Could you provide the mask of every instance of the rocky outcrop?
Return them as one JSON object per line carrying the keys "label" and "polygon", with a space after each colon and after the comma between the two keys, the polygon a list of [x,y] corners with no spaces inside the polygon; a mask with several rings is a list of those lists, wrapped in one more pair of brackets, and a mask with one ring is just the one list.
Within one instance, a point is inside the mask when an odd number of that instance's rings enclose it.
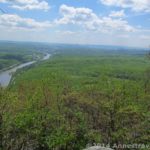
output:
{"label": "rocky outcrop", "polygon": [[98,146],[92,146],[94,147],[90,147],[83,150],[112,150],[114,149],[108,148],[106,148]]}

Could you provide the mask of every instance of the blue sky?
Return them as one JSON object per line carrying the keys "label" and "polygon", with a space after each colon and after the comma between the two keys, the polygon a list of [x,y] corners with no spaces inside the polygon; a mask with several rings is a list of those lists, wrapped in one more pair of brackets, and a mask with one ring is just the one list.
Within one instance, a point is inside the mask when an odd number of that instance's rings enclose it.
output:
{"label": "blue sky", "polygon": [[148,47],[150,44],[150,0],[10,0],[0,0],[0,40],[7,40],[30,41],[58,43],[88,44],[113,45],[135,46],[138,47]]}

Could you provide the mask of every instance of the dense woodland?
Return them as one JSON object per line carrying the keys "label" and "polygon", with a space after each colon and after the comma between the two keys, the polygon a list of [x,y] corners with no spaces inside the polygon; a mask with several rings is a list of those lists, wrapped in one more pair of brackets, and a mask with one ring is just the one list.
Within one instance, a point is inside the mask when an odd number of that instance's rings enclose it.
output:
{"label": "dense woodland", "polygon": [[[54,55],[47,61],[36,64],[31,67],[20,70],[15,74],[11,83],[6,89],[2,88],[0,90],[0,149],[3,150],[81,150],[85,148],[87,144],[102,143],[113,145],[114,143],[119,144],[141,144],[150,145],[150,64],[150,60],[145,54],[137,53],[137,54],[125,52],[123,53],[107,51],[100,51],[96,48],[95,52],[88,50],[77,51],[73,47],[70,51],[68,50],[56,51]],[[149,150],[146,148],[142,150]]]}

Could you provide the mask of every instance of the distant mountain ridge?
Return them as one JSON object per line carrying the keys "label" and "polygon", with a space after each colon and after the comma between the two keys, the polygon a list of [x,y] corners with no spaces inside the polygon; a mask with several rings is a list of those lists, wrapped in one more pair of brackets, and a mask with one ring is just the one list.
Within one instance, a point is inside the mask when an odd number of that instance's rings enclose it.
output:
{"label": "distant mountain ridge", "polygon": [[120,50],[118,49],[125,50],[140,50],[138,51],[142,50],[146,51],[150,50],[150,48],[146,47],[148,48],[142,47],[137,47],[127,46],[111,45],[101,45],[85,44],[76,44],[60,43],[53,43],[43,42],[39,42],[23,41],[14,41],[0,40],[0,44],[4,43],[15,44],[33,44],[33,45],[37,44],[44,45],[59,46],[65,46],[69,47],[67,46],[71,47],[69,46],[74,47],[82,47],[95,48],[99,48],[107,50]]}

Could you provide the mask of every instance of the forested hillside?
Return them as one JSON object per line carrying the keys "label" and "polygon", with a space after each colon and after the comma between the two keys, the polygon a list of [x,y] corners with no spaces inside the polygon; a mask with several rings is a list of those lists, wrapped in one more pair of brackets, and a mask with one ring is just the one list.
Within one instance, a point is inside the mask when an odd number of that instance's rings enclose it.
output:
{"label": "forested hillside", "polygon": [[42,62],[31,67],[20,70],[15,74],[12,83],[5,89],[1,88],[0,93],[0,150],[81,150],[85,148],[87,144],[102,143],[109,144],[113,147],[114,144],[150,144],[150,124],[149,120],[150,112],[150,61],[145,54],[123,52],[101,51],[95,50],[94,52],[89,50],[74,50],[71,51],[67,50],[58,51],[57,48],[55,53],[48,61]]}
{"label": "forested hillside", "polygon": [[46,51],[46,46],[41,44],[35,43],[20,42],[16,42],[0,41],[0,71],[5,70],[14,66],[17,65],[27,62],[35,60],[39,60],[39,59],[43,58],[43,54],[42,50],[45,49]]}

